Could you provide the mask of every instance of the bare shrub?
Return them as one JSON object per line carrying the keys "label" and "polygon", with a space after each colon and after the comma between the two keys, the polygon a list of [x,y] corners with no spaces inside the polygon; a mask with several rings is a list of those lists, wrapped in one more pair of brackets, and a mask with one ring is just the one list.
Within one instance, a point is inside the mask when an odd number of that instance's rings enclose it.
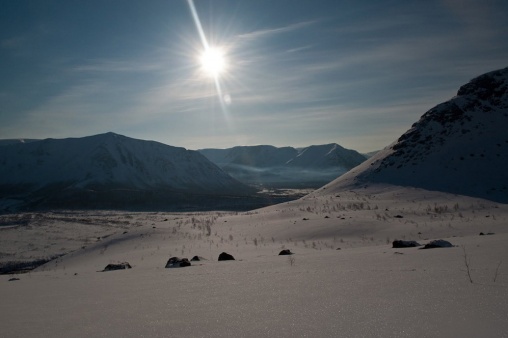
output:
{"label": "bare shrub", "polygon": [[473,282],[470,271],[470,259],[466,251],[466,247],[464,246],[462,246],[463,253],[464,263],[466,267],[466,270],[470,283],[474,283]]}
{"label": "bare shrub", "polygon": [[493,282],[496,282],[498,275],[500,265],[501,267],[502,261],[499,261],[499,262],[496,268],[494,278],[493,277]]}

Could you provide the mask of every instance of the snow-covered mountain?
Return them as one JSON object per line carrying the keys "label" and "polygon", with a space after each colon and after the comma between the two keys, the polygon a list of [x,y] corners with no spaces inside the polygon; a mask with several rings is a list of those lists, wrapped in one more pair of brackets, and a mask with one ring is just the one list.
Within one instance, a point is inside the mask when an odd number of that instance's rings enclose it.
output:
{"label": "snow-covered mountain", "polygon": [[241,146],[225,149],[203,149],[199,151],[209,159],[235,178],[245,183],[279,187],[312,187],[317,188],[327,183],[352,168],[365,161],[366,157],[353,150],[346,149],[337,144],[327,144],[325,145],[315,145],[298,149],[290,147],[284,147],[278,148],[270,145],[248,146]]}
{"label": "snow-covered mountain", "polygon": [[322,145],[313,145],[300,150],[297,156],[287,162],[286,164],[293,167],[308,168],[341,168],[349,170],[350,169],[365,161],[366,157],[354,150],[346,149],[339,145],[334,143],[330,144]]}
{"label": "snow-covered mountain", "polygon": [[263,168],[285,165],[289,161],[298,155],[298,151],[294,148],[290,147],[282,147],[280,148],[269,145],[260,145],[256,146],[241,146],[225,149],[203,149],[199,151],[211,161],[219,165],[233,164]]}
{"label": "snow-covered mountain", "polygon": [[[198,152],[170,146],[161,143],[134,139],[112,133],[81,138],[53,139],[22,143],[16,142],[0,146],[0,198],[15,198],[21,196],[40,196],[43,200],[51,199],[74,198],[78,199],[97,198],[81,195],[94,193],[113,198],[120,196],[127,197],[130,193],[170,191],[188,194],[209,194],[213,195],[232,194],[244,194],[251,189],[235,180]],[[115,191],[115,197],[111,196]]]}
{"label": "snow-covered mountain", "polygon": [[414,187],[484,198],[506,203],[508,199],[508,67],[476,77],[461,87],[455,97],[430,109],[405,133],[395,142],[362,164],[325,187],[329,191],[338,191],[348,187],[366,186],[372,183],[382,183]]}

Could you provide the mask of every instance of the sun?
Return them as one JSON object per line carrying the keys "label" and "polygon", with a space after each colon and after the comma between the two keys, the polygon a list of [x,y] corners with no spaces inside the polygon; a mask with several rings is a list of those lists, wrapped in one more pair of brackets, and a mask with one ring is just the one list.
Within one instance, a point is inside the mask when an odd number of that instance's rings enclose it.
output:
{"label": "sun", "polygon": [[217,78],[226,70],[226,60],[224,52],[221,48],[213,47],[209,47],[202,53],[199,60],[203,71],[208,75],[212,77]]}

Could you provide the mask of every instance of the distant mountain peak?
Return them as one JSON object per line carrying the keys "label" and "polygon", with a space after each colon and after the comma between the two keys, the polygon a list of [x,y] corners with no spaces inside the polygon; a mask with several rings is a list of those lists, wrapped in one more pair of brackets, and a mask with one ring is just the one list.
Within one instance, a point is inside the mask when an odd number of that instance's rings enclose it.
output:
{"label": "distant mountain peak", "polygon": [[303,148],[284,147],[280,148],[266,145],[258,146],[239,146],[227,149],[202,149],[200,152],[232,176],[245,183],[273,187],[296,188],[294,187],[317,188],[330,181],[366,160],[366,157],[353,150],[346,149],[335,143],[320,145],[314,145]]}

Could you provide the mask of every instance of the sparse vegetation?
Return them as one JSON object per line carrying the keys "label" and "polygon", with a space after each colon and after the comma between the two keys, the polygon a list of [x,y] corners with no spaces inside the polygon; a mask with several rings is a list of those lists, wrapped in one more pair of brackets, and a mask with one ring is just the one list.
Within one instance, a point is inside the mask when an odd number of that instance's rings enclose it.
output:
{"label": "sparse vegetation", "polygon": [[464,262],[466,269],[467,275],[470,282],[471,283],[473,283],[472,276],[471,278],[470,263],[470,258],[467,253],[466,248],[467,247],[463,246],[462,247]]}
{"label": "sparse vegetation", "polygon": [[497,279],[499,271],[499,269],[502,263],[502,261],[499,261],[499,262],[496,268],[493,280],[494,284],[495,283]]}

